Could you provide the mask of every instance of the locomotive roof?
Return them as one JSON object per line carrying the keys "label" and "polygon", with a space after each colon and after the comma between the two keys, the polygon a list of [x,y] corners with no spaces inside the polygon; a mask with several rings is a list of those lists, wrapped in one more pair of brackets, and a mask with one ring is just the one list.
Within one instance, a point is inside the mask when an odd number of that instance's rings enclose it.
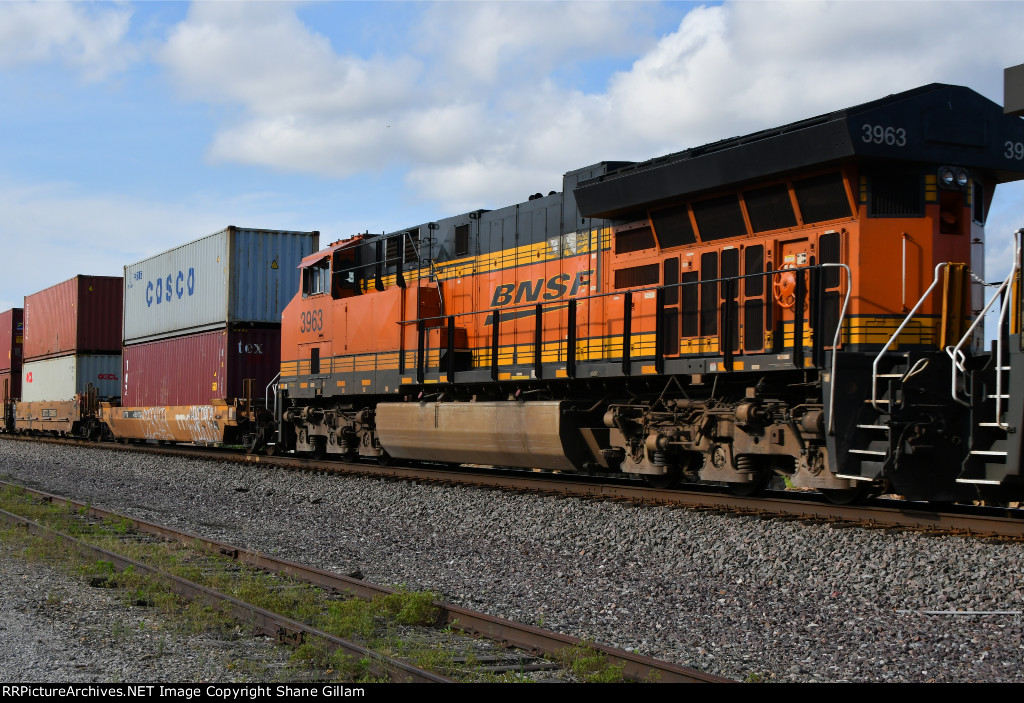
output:
{"label": "locomotive roof", "polygon": [[361,233],[347,239],[337,240],[326,247],[304,257],[296,268],[306,268],[321,261],[338,249],[343,249],[355,247],[365,242],[379,237],[379,235],[371,235]]}
{"label": "locomotive roof", "polygon": [[856,157],[946,164],[986,170],[1001,183],[1024,178],[1024,163],[1006,143],[1024,142],[1024,119],[1005,115],[999,105],[966,87],[935,83],[827,114],[744,136],[719,141],[628,166],[580,183],[574,191],[581,214],[588,217],[617,217],[699,192]]}

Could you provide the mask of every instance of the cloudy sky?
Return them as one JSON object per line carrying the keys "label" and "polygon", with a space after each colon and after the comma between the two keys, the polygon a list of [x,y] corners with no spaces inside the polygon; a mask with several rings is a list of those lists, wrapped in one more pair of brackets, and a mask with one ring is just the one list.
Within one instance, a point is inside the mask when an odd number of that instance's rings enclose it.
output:
{"label": "cloudy sky", "polygon": [[[602,160],[640,160],[845,107],[931,82],[966,85],[1002,104],[1002,70],[1024,61],[1019,45],[1024,3],[890,2],[498,2],[400,2],[0,3],[0,310],[22,305],[22,297],[79,273],[122,275],[122,266],[230,225],[320,231],[324,243],[362,231],[387,231],[471,209],[505,206],[540,191],[560,190],[563,172]],[[989,224],[990,279],[1004,270],[1009,231],[1024,224],[1024,188],[1013,185],[998,191]]]}

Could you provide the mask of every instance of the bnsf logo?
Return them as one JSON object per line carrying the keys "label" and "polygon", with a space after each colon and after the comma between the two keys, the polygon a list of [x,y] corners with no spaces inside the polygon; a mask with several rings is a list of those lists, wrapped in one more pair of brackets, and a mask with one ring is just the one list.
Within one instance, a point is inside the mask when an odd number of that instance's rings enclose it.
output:
{"label": "bnsf logo", "polygon": [[[512,303],[535,302],[542,299],[547,301],[556,300],[565,296],[567,292],[570,297],[575,297],[581,289],[588,285],[594,270],[578,271],[574,277],[564,273],[555,275],[545,280],[543,278],[521,282],[518,287],[513,283],[498,285],[495,289],[492,298],[491,307],[498,307]],[[567,283],[572,279],[571,289]]]}

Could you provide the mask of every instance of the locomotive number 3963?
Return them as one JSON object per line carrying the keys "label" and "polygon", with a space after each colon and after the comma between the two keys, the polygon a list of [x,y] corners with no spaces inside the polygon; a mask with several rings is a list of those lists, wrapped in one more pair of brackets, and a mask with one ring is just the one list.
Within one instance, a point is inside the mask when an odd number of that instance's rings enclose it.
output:
{"label": "locomotive number 3963", "polygon": [[907,133],[904,128],[898,127],[878,125],[865,124],[862,126],[863,132],[861,138],[864,143],[885,144],[891,146],[906,146],[907,142]]}
{"label": "locomotive number 3963", "polygon": [[317,310],[305,311],[301,313],[301,319],[300,332],[321,331],[323,328],[323,317],[322,310]]}

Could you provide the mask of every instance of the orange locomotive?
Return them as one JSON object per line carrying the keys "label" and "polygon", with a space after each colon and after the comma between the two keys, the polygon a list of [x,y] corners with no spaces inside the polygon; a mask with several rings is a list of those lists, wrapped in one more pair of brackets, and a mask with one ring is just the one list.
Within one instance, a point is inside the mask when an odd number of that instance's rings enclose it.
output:
{"label": "orange locomotive", "polygon": [[997,183],[1024,178],[1024,124],[967,88],[934,84],[838,112],[640,163],[606,162],[565,174],[564,189],[495,211],[480,210],[383,235],[361,235],[334,244],[302,261],[302,288],[283,313],[281,374],[274,402],[275,424],[261,431],[269,450],[629,474],[663,485],[683,479],[722,482],[743,493],[756,492],[775,474],[843,501],[886,489],[929,501],[971,498],[983,493],[1020,494],[1020,462],[1009,450],[977,465],[974,430],[992,404],[963,401],[982,380],[982,335],[971,325],[984,300],[981,280],[985,217]]}

